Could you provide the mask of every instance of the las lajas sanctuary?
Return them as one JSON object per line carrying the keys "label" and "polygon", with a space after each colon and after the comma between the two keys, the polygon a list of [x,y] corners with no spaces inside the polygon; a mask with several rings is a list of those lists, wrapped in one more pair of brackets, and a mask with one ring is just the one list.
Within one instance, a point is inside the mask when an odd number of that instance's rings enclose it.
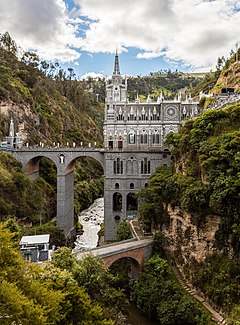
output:
{"label": "las lajas sanctuary", "polygon": [[113,75],[106,86],[105,117],[104,124],[105,170],[104,204],[105,226],[105,240],[111,240],[115,239],[118,225],[120,221],[128,218],[130,219],[137,215],[137,201],[134,196],[135,193],[147,186],[148,180],[159,165],[169,165],[171,161],[171,157],[168,149],[163,145],[167,134],[177,131],[184,118],[198,116],[198,102],[193,101],[190,97],[181,102],[181,97],[179,96],[173,100],[165,100],[163,95],[159,96],[156,102],[152,102],[149,95],[145,103],[140,101],[137,95],[135,102],[129,102],[127,95],[127,79],[120,74],[119,60],[116,52]]}

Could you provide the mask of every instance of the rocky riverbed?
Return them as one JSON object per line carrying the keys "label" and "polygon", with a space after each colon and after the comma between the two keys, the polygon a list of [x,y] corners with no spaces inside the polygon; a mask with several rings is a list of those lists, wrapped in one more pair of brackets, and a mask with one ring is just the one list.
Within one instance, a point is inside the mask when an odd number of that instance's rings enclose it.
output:
{"label": "rocky riverbed", "polygon": [[91,249],[96,247],[98,242],[98,232],[100,229],[100,224],[103,223],[104,219],[104,198],[100,198],[96,200],[95,200],[93,204],[87,209],[82,211],[80,215],[79,216],[79,221],[83,226],[83,234],[78,236],[75,245],[75,249],[78,250],[86,250]]}

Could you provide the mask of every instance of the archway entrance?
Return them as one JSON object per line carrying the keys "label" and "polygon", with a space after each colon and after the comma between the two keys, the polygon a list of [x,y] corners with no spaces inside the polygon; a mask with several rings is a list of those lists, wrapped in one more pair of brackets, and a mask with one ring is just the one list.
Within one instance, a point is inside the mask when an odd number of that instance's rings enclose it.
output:
{"label": "archway entrance", "polygon": [[131,219],[135,218],[137,214],[138,204],[136,197],[135,199],[135,194],[133,193],[128,193],[127,198],[127,206],[126,204],[127,210],[127,216],[130,220]]}
{"label": "archway entrance", "polygon": [[113,211],[122,211],[122,194],[118,192],[115,192],[113,195]]}

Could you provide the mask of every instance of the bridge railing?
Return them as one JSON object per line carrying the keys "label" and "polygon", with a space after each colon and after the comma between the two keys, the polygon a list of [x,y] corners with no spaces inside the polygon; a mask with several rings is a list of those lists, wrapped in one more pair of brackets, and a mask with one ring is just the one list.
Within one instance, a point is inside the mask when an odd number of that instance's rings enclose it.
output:
{"label": "bridge railing", "polygon": [[73,152],[71,151],[78,152],[78,151],[85,152],[104,152],[105,150],[104,148],[100,147],[60,147],[42,147],[36,146],[30,147],[24,146],[20,148],[13,148],[10,150],[15,151],[23,152],[26,151],[30,152],[32,151],[43,152],[41,151],[47,152],[56,151],[63,152],[61,151]]}
{"label": "bridge railing", "polygon": [[[82,251],[83,253],[86,252],[90,252],[94,250],[94,251],[97,250],[101,250],[101,249],[110,247],[119,245],[124,243],[128,243],[137,241],[137,239],[136,238],[132,238],[130,239],[129,239],[117,242],[113,242],[113,243],[101,246],[96,246],[98,247],[87,249]],[[75,254],[79,253],[79,249],[74,251]]]}

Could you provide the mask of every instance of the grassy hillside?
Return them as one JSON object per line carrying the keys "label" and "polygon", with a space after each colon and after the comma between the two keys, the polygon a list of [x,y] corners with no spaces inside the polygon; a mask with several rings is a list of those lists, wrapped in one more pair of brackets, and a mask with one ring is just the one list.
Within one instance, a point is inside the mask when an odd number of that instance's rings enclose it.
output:
{"label": "grassy hillside", "polygon": [[[197,86],[193,89],[193,93],[195,96],[202,92],[206,94],[210,93],[211,94],[217,94],[221,93],[222,88],[230,87],[235,88],[235,92],[240,92],[240,48],[238,51],[238,57],[235,53],[231,53],[231,56],[227,59],[223,57],[218,59],[216,70],[215,72],[211,72],[207,73]],[[239,59],[236,61],[237,57]]]}

